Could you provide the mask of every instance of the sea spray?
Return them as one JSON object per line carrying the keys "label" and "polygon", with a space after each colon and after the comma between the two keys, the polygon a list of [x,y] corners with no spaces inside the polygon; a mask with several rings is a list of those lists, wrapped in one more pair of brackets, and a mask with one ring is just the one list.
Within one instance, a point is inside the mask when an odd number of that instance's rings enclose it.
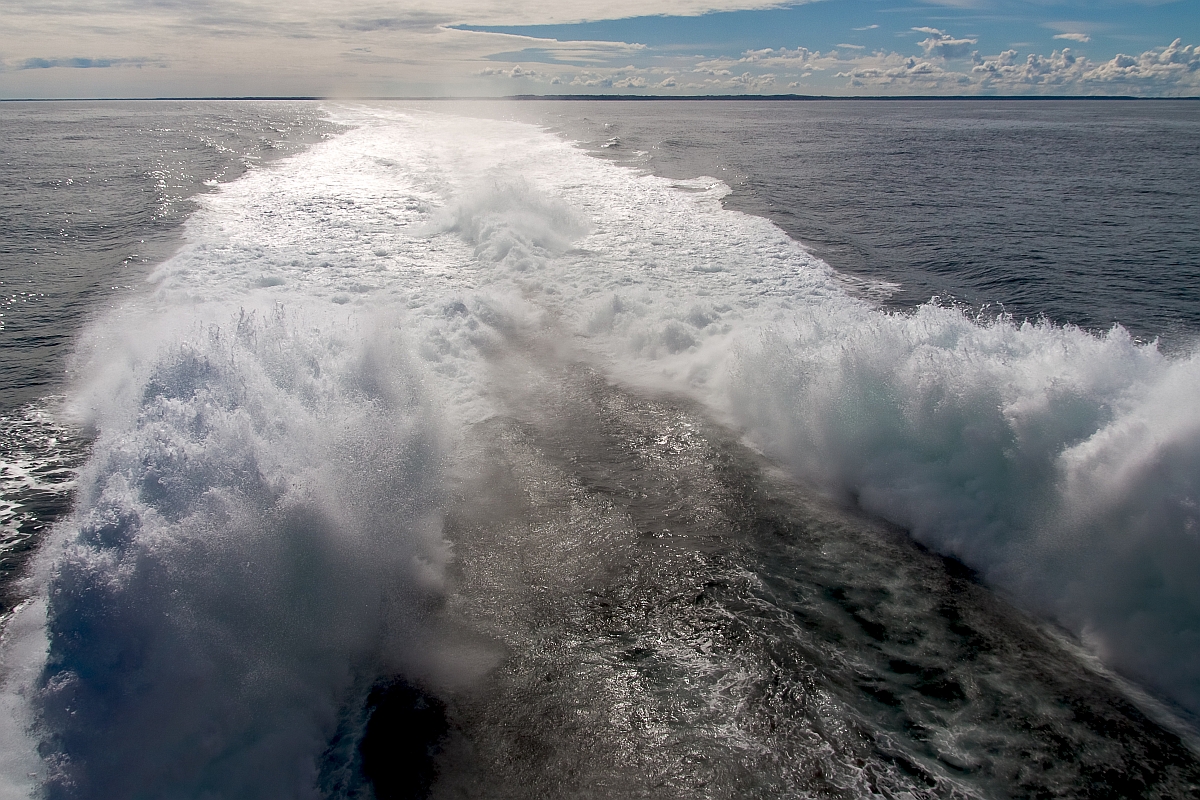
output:
{"label": "sea spray", "polygon": [[866,510],[907,527],[919,541],[966,562],[1026,604],[1071,626],[1111,664],[1139,677],[1193,710],[1198,708],[1200,598],[1194,578],[1200,568],[1196,499],[1200,494],[1200,420],[1191,401],[1200,380],[1200,366],[1194,358],[1166,358],[1152,345],[1137,345],[1119,326],[1103,336],[1051,325],[969,319],[962,311],[930,304],[910,314],[816,309],[765,332],[740,360],[733,395],[734,414],[754,440],[804,478]]}
{"label": "sea spray", "polygon": [[251,312],[194,326],[192,333],[162,340],[150,358],[135,360],[115,393],[110,381],[91,409],[97,437],[91,462],[82,475],[75,514],[59,531],[46,554],[49,651],[36,704],[51,797],[216,796],[256,797],[314,796],[318,761],[352,692],[378,674],[403,669],[419,620],[421,598],[438,591],[445,553],[440,537],[437,432],[394,328],[363,331],[313,327],[313,317],[276,310],[261,320]]}

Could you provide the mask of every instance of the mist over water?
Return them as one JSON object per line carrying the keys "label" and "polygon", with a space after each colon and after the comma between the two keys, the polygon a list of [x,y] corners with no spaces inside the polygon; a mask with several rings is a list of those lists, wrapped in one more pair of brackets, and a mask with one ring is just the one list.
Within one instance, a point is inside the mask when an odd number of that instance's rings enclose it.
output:
{"label": "mist over water", "polygon": [[328,107],[342,134],[197,197],[181,249],[81,336],[65,413],[92,437],[70,515],[57,525],[20,590],[30,599],[5,623],[5,791],[54,797],[795,796],[1183,796],[1200,786],[1200,768],[1185,720],[1200,711],[1200,544],[1195,536],[1200,469],[1200,365],[1190,353],[1167,355],[1116,327],[1108,332],[976,316],[936,303],[901,312],[880,308],[768,220],[725,208],[729,186],[713,177],[663,178],[594,157],[536,126],[406,108]]}

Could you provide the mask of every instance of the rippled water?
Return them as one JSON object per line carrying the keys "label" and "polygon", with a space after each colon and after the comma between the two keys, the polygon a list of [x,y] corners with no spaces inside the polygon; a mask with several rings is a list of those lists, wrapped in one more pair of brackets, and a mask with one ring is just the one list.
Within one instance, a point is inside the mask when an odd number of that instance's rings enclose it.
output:
{"label": "rippled water", "polygon": [[0,363],[0,412],[61,391],[70,350],[85,320],[101,306],[140,286],[149,268],[179,247],[179,227],[194,208],[188,199],[244,172],[248,168],[297,151],[332,129],[315,107],[293,104],[138,102],[5,102],[0,120],[0,269],[0,335],[5,351]]}
{"label": "rippled water", "polygon": [[481,465],[461,485],[448,529],[457,557],[453,592],[441,614],[459,635],[485,643],[500,664],[482,680],[440,691],[453,727],[439,738],[437,797],[866,797],[1078,797],[1185,796],[1197,790],[1200,768],[1194,752],[1127,698],[1112,677],[1054,631],[1022,616],[981,587],[968,569],[916,547],[902,532],[806,496],[721,430],[677,400],[633,396],[578,366],[545,367],[544,355],[504,369],[523,378],[512,399],[516,416],[482,426],[473,436]]}

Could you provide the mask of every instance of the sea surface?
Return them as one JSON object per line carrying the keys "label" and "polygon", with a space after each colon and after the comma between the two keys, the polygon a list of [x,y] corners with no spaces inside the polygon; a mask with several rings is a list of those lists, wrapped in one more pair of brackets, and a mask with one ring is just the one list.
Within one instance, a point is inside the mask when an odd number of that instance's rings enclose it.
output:
{"label": "sea surface", "polygon": [[1193,102],[526,102],[513,103],[187,102],[5,103],[0,108],[0,548],[0,796],[61,798],[1184,797],[1200,795],[1200,213],[1200,104]]}

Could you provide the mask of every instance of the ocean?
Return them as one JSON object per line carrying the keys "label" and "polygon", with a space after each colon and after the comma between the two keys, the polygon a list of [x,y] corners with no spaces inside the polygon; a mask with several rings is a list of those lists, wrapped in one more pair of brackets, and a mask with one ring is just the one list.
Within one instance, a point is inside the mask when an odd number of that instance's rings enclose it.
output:
{"label": "ocean", "polygon": [[1200,795],[1200,360],[1200,105],[1190,101],[264,102],[4,103],[0,117],[0,338],[0,599],[3,603],[0,796],[57,798],[828,797],[1179,797]]}

